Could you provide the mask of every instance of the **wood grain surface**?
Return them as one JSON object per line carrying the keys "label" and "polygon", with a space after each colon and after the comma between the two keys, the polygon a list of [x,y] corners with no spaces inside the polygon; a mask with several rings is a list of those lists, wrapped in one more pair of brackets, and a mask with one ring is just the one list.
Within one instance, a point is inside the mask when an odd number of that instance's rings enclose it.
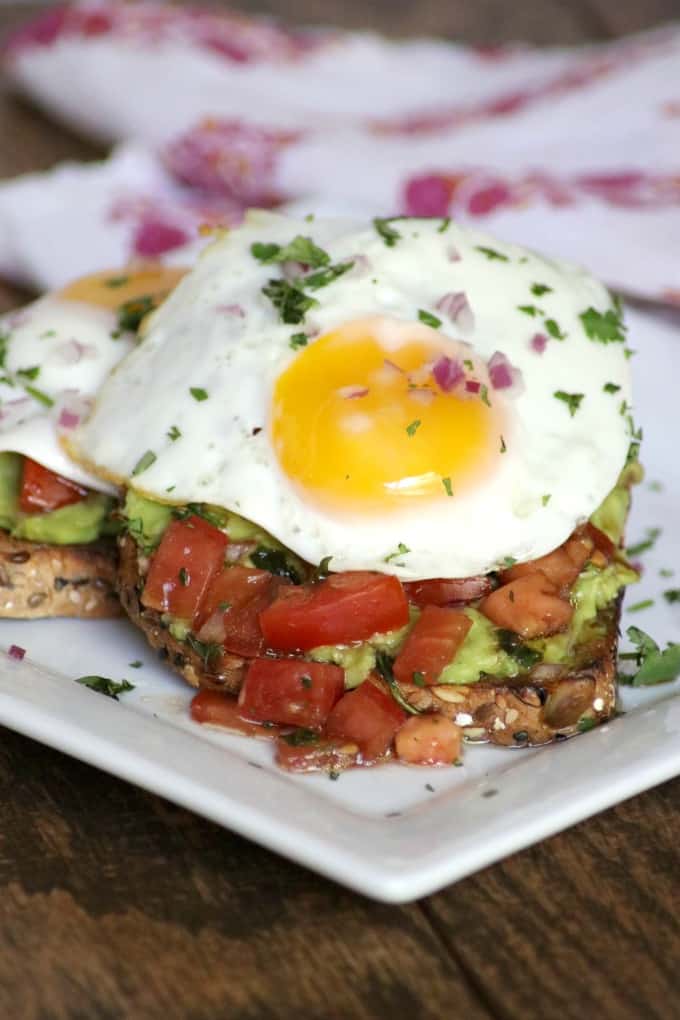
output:
{"label": "wood grain surface", "polygon": [[[413,1018],[459,1020],[675,1020],[680,1014],[680,780],[670,782],[492,867],[417,904],[392,908],[367,901],[187,812],[11,732],[0,729],[0,1020],[116,1020],[120,1018],[218,1020]],[[342,0],[244,1],[242,9],[268,11],[298,22],[332,23],[401,35],[435,33],[484,44],[520,38],[538,43],[571,43],[641,29],[680,14],[678,0],[576,0],[570,3],[542,0],[513,5],[504,0]],[[0,178],[50,166],[64,158],[93,159],[101,153],[7,95],[0,95]],[[36,7],[0,6],[2,32]],[[8,286],[0,287],[0,309],[18,304],[27,296]]]}

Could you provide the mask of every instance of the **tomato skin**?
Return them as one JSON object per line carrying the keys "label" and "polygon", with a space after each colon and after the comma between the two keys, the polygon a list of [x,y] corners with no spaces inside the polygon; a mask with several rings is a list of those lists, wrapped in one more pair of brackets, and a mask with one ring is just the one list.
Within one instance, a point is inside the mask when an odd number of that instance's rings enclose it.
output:
{"label": "tomato skin", "polygon": [[336,665],[289,659],[270,659],[263,658],[252,660],[240,692],[238,702],[243,716],[261,722],[269,722],[319,730],[324,724],[331,710],[344,691],[344,671]]}
{"label": "tomato skin", "polygon": [[275,739],[278,734],[278,730],[274,728],[266,728],[258,723],[250,722],[243,719],[235,696],[208,689],[202,689],[191,701],[191,718],[198,723],[222,726],[249,736],[255,736],[267,739]]}
{"label": "tomato skin", "polygon": [[526,639],[554,634],[565,629],[571,621],[574,609],[569,602],[560,596],[560,589],[543,573],[539,571],[518,578],[502,586],[485,599],[480,609],[496,626],[514,631]]}
{"label": "tomato skin", "polygon": [[160,612],[166,612],[177,618],[193,622],[198,614],[201,602],[213,578],[223,567],[225,550],[228,542],[226,535],[203,519],[195,515],[186,520],[175,520],[168,526],[152,559],[141,600],[144,605]]}
{"label": "tomato skin", "polygon": [[402,585],[395,576],[368,572],[347,572],[333,575],[314,585],[295,587],[281,591],[276,601],[260,615],[260,624],[268,647],[283,651],[304,651],[323,645],[340,644],[364,640],[376,633],[388,631],[404,626],[409,620],[408,604]]}
{"label": "tomato skin", "polygon": [[40,513],[49,512],[79,502],[88,496],[89,490],[53,472],[27,457],[24,457],[19,502],[19,509],[25,513]]}
{"label": "tomato skin", "polygon": [[357,745],[349,745],[346,741],[336,740],[327,740],[321,737],[315,743],[298,745],[290,744],[284,735],[276,741],[276,763],[287,771],[296,772],[309,772],[322,770],[332,772],[338,772],[358,763],[359,750]]}
{"label": "tomato skin", "polygon": [[394,676],[401,683],[413,683],[413,673],[421,673],[426,685],[436,684],[444,667],[451,663],[472,626],[472,621],[460,610],[430,605],[425,607],[408,636],[394,663]]}
{"label": "tomato skin", "polygon": [[421,608],[429,605],[444,606],[471,602],[490,594],[494,587],[493,579],[489,576],[481,575],[463,579],[435,579],[404,583],[404,588],[410,602]]}
{"label": "tomato skin", "polygon": [[462,736],[462,729],[445,716],[435,714],[411,716],[397,732],[395,739],[395,748],[397,756],[401,761],[416,765],[451,765],[460,757]]}
{"label": "tomato skin", "polygon": [[391,746],[395,733],[407,718],[406,714],[392,697],[383,687],[376,684],[369,677],[356,689],[345,694],[334,707],[328,719],[325,732],[329,738],[349,741],[358,745],[364,760],[371,761],[381,757]]}

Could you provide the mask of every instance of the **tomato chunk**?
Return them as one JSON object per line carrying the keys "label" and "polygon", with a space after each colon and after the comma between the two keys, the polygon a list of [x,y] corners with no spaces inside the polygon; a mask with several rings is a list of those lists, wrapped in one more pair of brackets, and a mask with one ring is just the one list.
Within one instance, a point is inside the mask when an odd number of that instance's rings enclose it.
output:
{"label": "tomato chunk", "polygon": [[327,737],[342,739],[359,745],[364,760],[374,760],[385,754],[392,742],[396,731],[406,719],[406,714],[391,696],[383,688],[378,686],[369,678],[356,689],[345,694],[338,702],[330,714],[326,727]]}
{"label": "tomato chunk", "polygon": [[202,689],[193,699],[191,703],[191,718],[198,723],[222,726],[246,735],[262,737],[266,739],[273,739],[277,736],[279,731],[274,728],[266,728],[258,723],[250,722],[243,719],[235,696],[208,689]]}
{"label": "tomato chunk", "polygon": [[336,665],[288,659],[254,659],[249,668],[238,700],[243,716],[257,721],[278,723],[313,729],[318,729],[322,727],[333,707],[344,691],[344,671]]}
{"label": "tomato chunk", "polygon": [[375,633],[388,631],[404,626],[409,620],[407,599],[400,581],[394,576],[368,572],[349,572],[332,575],[320,583],[282,590],[276,600],[260,616],[261,629],[270,648],[285,651],[307,650],[322,645],[345,643],[367,639]]}
{"label": "tomato chunk", "polygon": [[405,642],[394,663],[394,674],[399,683],[412,683],[414,673],[419,673],[427,685],[436,684],[443,669],[452,662],[472,625],[472,621],[460,610],[429,605],[425,607]]}
{"label": "tomato chunk", "polygon": [[423,765],[451,765],[460,757],[462,729],[445,716],[434,714],[428,714],[409,718],[398,731],[395,738],[395,749],[399,759],[410,764]]}
{"label": "tomato chunk", "polygon": [[[605,535],[590,524],[576,530],[565,543],[550,553],[536,559],[516,565],[502,574],[503,583],[511,582],[521,577],[540,571],[559,588],[565,591],[572,585],[585,565],[592,556],[595,548],[613,549],[613,545]],[[606,555],[608,559],[610,555],[608,550]]]}
{"label": "tomato chunk", "polygon": [[565,629],[571,620],[573,608],[567,600],[560,597],[558,586],[539,571],[518,578],[498,589],[486,598],[481,606],[481,610],[496,626],[512,630],[527,639],[554,634]]}
{"label": "tomato chunk", "polygon": [[327,740],[320,736],[316,741],[310,743],[304,742],[291,742],[290,737],[282,736],[276,741],[276,763],[288,771],[299,772],[325,771],[338,772],[356,764],[359,753],[359,746],[340,740]]}
{"label": "tomato chunk", "polygon": [[490,576],[482,575],[463,579],[435,579],[404,583],[404,587],[409,601],[422,608],[428,605],[445,606],[453,604],[467,603],[481,598],[489,594],[493,589],[494,585]]}
{"label": "tomato chunk", "polygon": [[39,513],[52,511],[80,501],[87,497],[89,493],[87,488],[79,485],[51,471],[26,456],[23,461],[22,478],[19,500],[20,511],[27,513]]}
{"label": "tomato chunk", "polygon": [[141,600],[145,606],[181,619],[193,622],[197,616],[202,599],[215,575],[222,570],[228,538],[225,534],[195,514],[185,521],[174,521],[168,526],[152,559]]}

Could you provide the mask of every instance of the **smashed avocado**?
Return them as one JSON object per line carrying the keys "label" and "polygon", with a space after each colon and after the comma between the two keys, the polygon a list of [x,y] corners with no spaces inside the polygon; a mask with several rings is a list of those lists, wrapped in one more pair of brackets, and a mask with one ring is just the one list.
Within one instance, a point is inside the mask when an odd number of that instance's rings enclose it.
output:
{"label": "smashed avocado", "polygon": [[14,538],[57,545],[84,544],[93,542],[104,534],[111,533],[110,512],[114,502],[108,497],[99,493],[91,493],[83,500],[50,512],[31,514],[22,513],[19,508],[19,498],[22,470],[22,456],[14,453],[0,453],[0,527],[10,533]]}

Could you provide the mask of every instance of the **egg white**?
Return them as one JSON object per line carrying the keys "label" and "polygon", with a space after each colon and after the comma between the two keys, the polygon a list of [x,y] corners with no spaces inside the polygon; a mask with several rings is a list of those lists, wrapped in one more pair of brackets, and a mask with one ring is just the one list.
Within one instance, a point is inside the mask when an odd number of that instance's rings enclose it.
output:
{"label": "egg white", "polygon": [[[606,289],[583,270],[452,224],[442,230],[442,220],[398,220],[392,224],[401,237],[389,247],[372,224],[299,220],[257,211],[242,228],[218,238],[152,318],[143,343],[129,355],[100,391],[92,417],[73,437],[74,454],[108,478],[170,503],[204,502],[226,507],[257,523],[313,564],[330,555],[333,570],[372,569],[392,572],[405,579],[468,576],[489,571],[509,557],[522,562],[554,549],[596,508],[618,479],[630,441],[630,375],[623,342],[601,343],[587,336],[580,316],[591,306],[603,313],[612,306]],[[457,327],[441,313],[441,333],[470,343],[484,360],[500,349],[523,375],[523,393],[506,399],[510,426],[506,452],[497,459],[495,470],[471,492],[379,516],[323,511],[294,486],[280,469],[268,429],[272,391],[279,374],[299,355],[290,345],[290,335],[301,329],[320,335],[368,315],[416,322],[419,308],[433,311],[443,294],[463,291],[475,315],[472,328]],[[285,244],[301,233],[328,251],[333,263],[359,257],[352,270],[313,294],[318,301],[301,326],[285,325],[261,288],[282,272],[280,266],[260,264],[249,251],[253,241]],[[546,332],[546,319],[556,322],[565,339],[550,338],[542,355],[531,348],[532,335]],[[576,414],[554,395],[557,391],[584,394]],[[133,476],[134,467],[148,450],[157,458],[140,474]],[[550,288],[538,298],[530,290],[536,282]],[[530,305],[541,309],[534,316],[518,307]],[[606,383],[619,387],[614,395],[603,390]],[[191,388],[208,394],[197,402]]]}

